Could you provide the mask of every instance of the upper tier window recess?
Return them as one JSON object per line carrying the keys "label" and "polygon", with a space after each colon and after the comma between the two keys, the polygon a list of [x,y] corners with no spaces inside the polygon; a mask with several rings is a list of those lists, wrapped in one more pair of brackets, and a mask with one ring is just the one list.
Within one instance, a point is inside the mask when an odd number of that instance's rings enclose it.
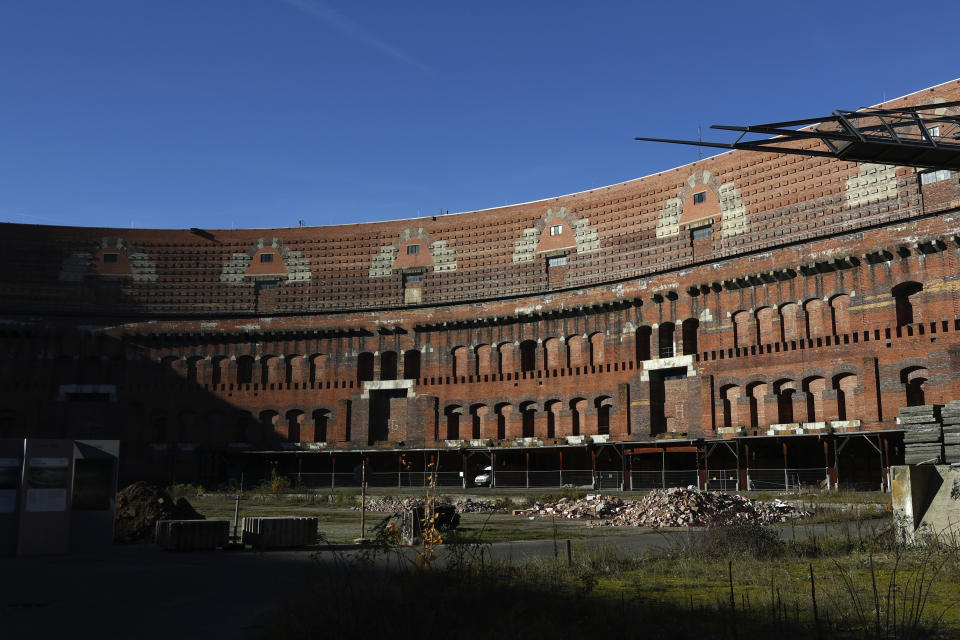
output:
{"label": "upper tier window recess", "polygon": [[119,257],[119,253],[103,253],[103,263],[114,263],[118,262]]}
{"label": "upper tier window recess", "polygon": [[274,257],[272,253],[261,253],[260,256],[260,262],[263,263],[269,263],[273,262],[273,257]]}
{"label": "upper tier window recess", "polygon": [[925,185],[947,180],[952,176],[952,172],[949,170],[939,170],[926,172],[920,174],[921,180],[921,184]]}
{"label": "upper tier window recess", "polygon": [[693,204],[703,204],[706,200],[706,191],[702,191],[694,193],[693,198]]}
{"label": "upper tier window recess", "polygon": [[563,231],[563,225],[559,224],[550,226],[550,235],[555,236],[560,235]]}
{"label": "upper tier window recess", "polygon": [[411,244],[413,245],[408,245],[406,249],[407,254],[418,254],[420,246],[415,244]]}

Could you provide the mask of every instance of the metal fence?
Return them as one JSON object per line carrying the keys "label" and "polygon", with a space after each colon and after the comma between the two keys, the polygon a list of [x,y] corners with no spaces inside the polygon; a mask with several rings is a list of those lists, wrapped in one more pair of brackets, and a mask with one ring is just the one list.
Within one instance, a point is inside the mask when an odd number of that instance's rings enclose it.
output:
{"label": "metal fence", "polygon": [[692,486],[699,487],[699,475],[696,469],[689,470],[669,470],[647,471],[631,471],[631,488],[637,490]]}
{"label": "metal fence", "polygon": [[802,487],[826,487],[828,483],[828,468],[807,468],[803,469],[747,469],[747,490],[770,490],[774,491],[793,490]]}
{"label": "metal fence", "polygon": [[[763,490],[776,491],[793,490],[803,487],[828,487],[828,471],[825,467],[799,469],[747,469],[747,487],[740,486],[738,469],[706,469],[706,486],[701,486],[700,473],[697,469],[679,470],[630,471],[630,489],[643,490],[693,486],[701,489],[727,491],[746,490]],[[622,471],[560,470],[535,471],[513,470],[494,470],[492,486],[500,488],[538,488],[587,487],[597,490],[618,490],[623,488],[624,477]],[[460,472],[367,472],[368,487],[422,488],[430,486],[445,487],[473,487],[473,476],[463,477]],[[362,476],[358,473],[342,473],[301,473],[288,476],[293,486],[299,489],[312,489],[346,487],[360,487]]]}
{"label": "metal fence", "polygon": [[735,491],[739,490],[739,473],[737,469],[708,469],[706,475],[706,489],[712,491]]}

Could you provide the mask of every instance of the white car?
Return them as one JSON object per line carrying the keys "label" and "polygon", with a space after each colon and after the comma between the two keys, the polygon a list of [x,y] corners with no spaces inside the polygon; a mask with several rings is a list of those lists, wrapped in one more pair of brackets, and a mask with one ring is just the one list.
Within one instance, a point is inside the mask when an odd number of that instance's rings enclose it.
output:
{"label": "white car", "polygon": [[492,466],[487,466],[482,469],[481,473],[477,475],[474,479],[474,484],[477,486],[490,486],[492,479]]}

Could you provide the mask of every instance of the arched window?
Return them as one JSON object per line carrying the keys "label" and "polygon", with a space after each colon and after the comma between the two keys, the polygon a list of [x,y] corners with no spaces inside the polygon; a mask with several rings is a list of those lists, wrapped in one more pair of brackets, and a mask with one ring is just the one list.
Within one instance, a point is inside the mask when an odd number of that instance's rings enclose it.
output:
{"label": "arched window", "polygon": [[521,371],[532,371],[536,369],[536,342],[532,340],[526,340],[520,343],[521,365]]}
{"label": "arched window", "polygon": [[531,438],[535,437],[535,427],[536,405],[534,402],[525,402],[520,405],[522,421],[522,437],[527,438]]}
{"label": "arched window", "polygon": [[830,299],[830,303],[832,320],[832,330],[834,335],[844,335],[851,333],[851,327],[849,310],[850,302],[850,296],[846,294],[838,294]]}
{"label": "arched window", "polygon": [[612,399],[608,396],[599,396],[594,402],[597,414],[598,435],[608,435],[610,432],[610,415],[612,404]]}
{"label": "arched window", "polygon": [[460,439],[460,419],[464,409],[458,405],[450,405],[445,408],[444,413],[447,419],[446,434],[446,439],[451,440],[456,440]]}
{"label": "arched window", "polygon": [[916,322],[915,313],[915,307],[916,295],[922,291],[922,284],[911,281],[902,283],[892,289],[892,294],[895,300],[896,316],[896,322],[898,327],[907,325]]}
{"label": "arched window", "polygon": [[459,346],[452,349],[451,353],[452,357],[452,375],[455,377],[461,377],[469,375],[468,360],[468,349],[464,346]]}
{"label": "arched window", "polygon": [[358,355],[357,368],[358,366],[358,381],[372,381],[374,378],[374,355],[370,352],[363,352]]}
{"label": "arched window", "polygon": [[652,328],[649,326],[640,326],[636,332],[636,358],[638,362],[646,361],[651,359],[651,350]]}
{"label": "arched window", "polygon": [[927,368],[915,366],[903,369],[900,374],[901,382],[905,385],[906,399],[907,406],[920,406],[926,404],[926,400],[925,385],[929,377]]}
{"label": "arched window", "polygon": [[412,349],[404,352],[404,379],[417,379],[420,377],[421,365],[421,352],[417,349]]}
{"label": "arched window", "polygon": [[296,443],[301,441],[301,418],[304,412],[297,410],[292,410],[287,412],[287,442]]}
{"label": "arched window", "polygon": [[682,322],[682,343],[683,355],[695,355],[698,351],[698,342],[699,320],[695,318],[688,318]]}
{"label": "arched window", "polygon": [[675,325],[671,322],[661,323],[658,330],[659,336],[659,354],[660,358],[668,358],[674,356],[674,339]]}
{"label": "arched window", "polygon": [[605,360],[604,347],[604,334],[599,332],[591,334],[590,339],[590,364],[596,366],[603,364]]}
{"label": "arched window", "polygon": [[780,341],[780,336],[777,330],[777,312],[771,307],[763,307],[756,312],[757,324],[757,345],[768,345]]}
{"label": "arched window", "polygon": [[750,324],[750,311],[738,311],[733,314],[734,342],[735,348],[745,348],[754,343],[754,336],[751,335]]}
{"label": "arched window", "polygon": [[397,378],[398,368],[398,354],[394,351],[385,351],[380,354],[381,362],[380,380],[394,380]]}
{"label": "arched window", "polygon": [[314,430],[314,442],[326,442],[328,438],[328,426],[330,411],[325,409],[318,409],[313,412]]}
{"label": "arched window", "polygon": [[242,356],[237,359],[237,384],[249,384],[253,382],[254,358],[250,356]]}

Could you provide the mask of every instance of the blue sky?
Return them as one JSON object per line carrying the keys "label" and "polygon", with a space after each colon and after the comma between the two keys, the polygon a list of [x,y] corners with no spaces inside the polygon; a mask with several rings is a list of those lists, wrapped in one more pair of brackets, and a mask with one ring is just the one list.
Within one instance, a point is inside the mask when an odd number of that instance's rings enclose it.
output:
{"label": "blue sky", "polygon": [[695,138],[700,123],[706,139],[724,139],[708,124],[741,124],[812,116],[872,104],[960,76],[960,50],[956,38],[960,5],[945,2],[916,13],[902,3],[810,3],[472,2],[357,2],[301,0],[0,0],[0,221],[97,226],[241,228],[351,223],[473,210],[564,194],[627,180],[697,159],[697,149],[633,142],[635,135]]}

